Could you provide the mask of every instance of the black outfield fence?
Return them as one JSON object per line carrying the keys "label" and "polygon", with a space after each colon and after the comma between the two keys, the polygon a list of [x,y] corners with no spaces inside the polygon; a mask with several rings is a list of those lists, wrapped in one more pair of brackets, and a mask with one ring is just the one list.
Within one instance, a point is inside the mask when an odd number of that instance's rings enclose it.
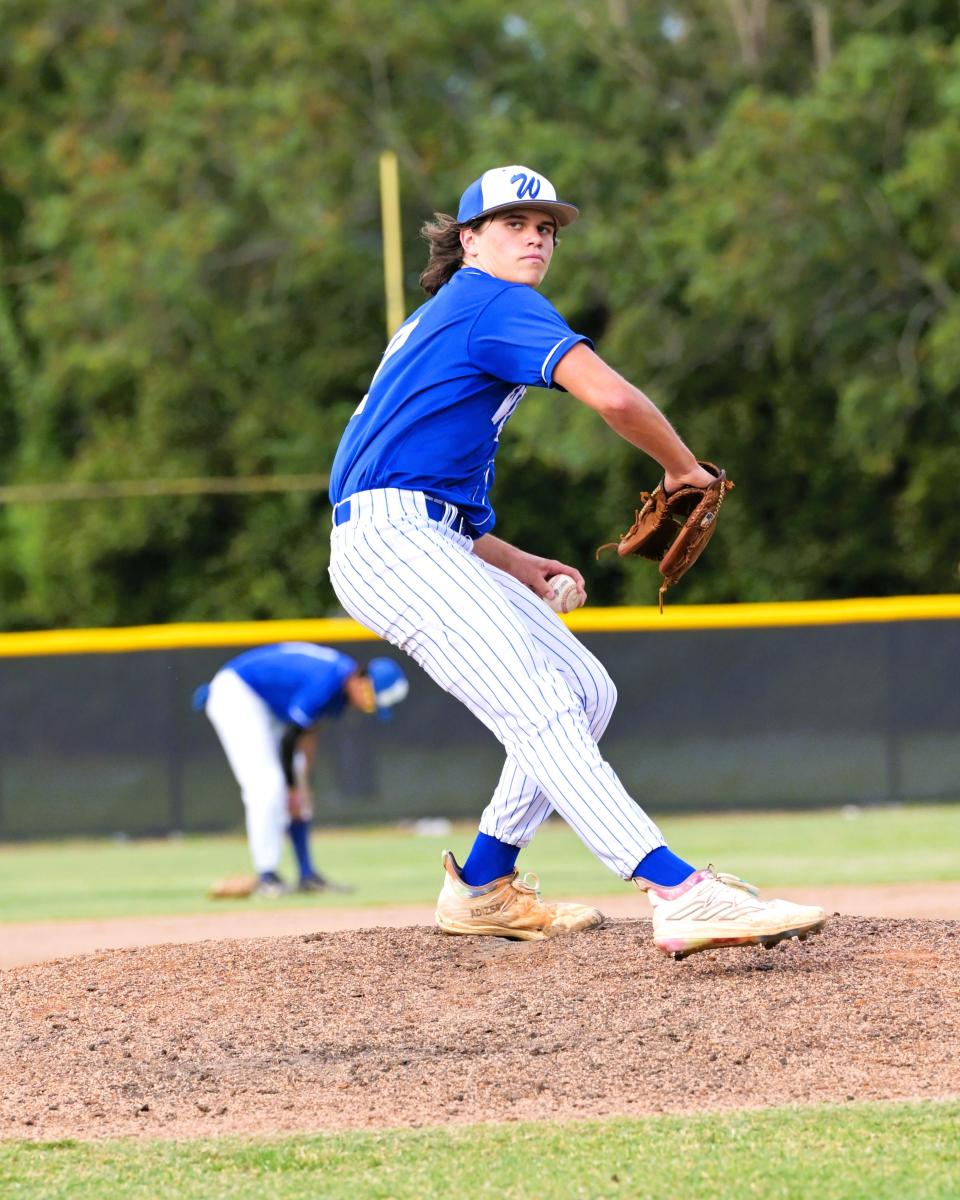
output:
{"label": "black outfield fence", "polygon": [[[566,620],[607,666],[619,690],[619,705],[603,742],[604,753],[635,798],[655,815],[686,811],[764,809],[960,799],[960,596],[798,604],[678,608],[662,617],[648,609],[580,610]],[[477,818],[496,783],[504,753],[489,731],[410,663],[347,619],[0,635],[0,840],[81,835],[143,835],[238,828],[243,821],[239,794],[210,723],[190,709],[190,694],[233,655],[252,645],[296,639],[334,645],[361,661],[380,653],[396,654],[411,677],[411,695],[386,725],[353,712],[322,725],[314,782],[321,825],[367,824],[434,816]]]}

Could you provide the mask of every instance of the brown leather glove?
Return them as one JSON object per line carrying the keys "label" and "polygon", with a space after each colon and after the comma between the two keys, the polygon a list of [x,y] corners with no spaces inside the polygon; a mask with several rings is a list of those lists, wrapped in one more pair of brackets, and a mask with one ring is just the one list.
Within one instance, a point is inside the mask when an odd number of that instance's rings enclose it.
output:
{"label": "brown leather glove", "polygon": [[719,510],[727,492],[734,488],[733,482],[727,479],[725,471],[708,462],[698,464],[716,477],[715,482],[704,488],[683,485],[669,494],[664,491],[663,481],[651,492],[641,492],[642,508],[636,511],[634,525],[616,541],[597,548],[597,557],[606,549],[615,548],[620,556],[637,555],[658,562],[663,581],[659,590],[659,609],[663,612],[663,596],[667,589],[680,580],[700,556],[716,529]]}
{"label": "brown leather glove", "polygon": [[257,886],[258,881],[256,876],[232,876],[223,878],[212,884],[207,893],[209,898],[215,899],[243,898],[251,895]]}

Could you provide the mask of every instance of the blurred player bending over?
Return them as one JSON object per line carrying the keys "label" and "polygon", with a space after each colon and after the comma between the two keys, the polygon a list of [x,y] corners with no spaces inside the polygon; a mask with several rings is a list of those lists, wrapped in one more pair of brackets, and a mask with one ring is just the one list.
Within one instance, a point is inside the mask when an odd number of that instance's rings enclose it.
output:
{"label": "blurred player bending over", "polygon": [[312,864],[309,842],[312,807],[309,774],[315,748],[315,725],[322,719],[339,717],[348,705],[386,721],[394,705],[405,698],[410,687],[402,669],[391,658],[375,658],[365,667],[339,651],[308,643],[284,643],[251,650],[227,662],[212,679],[194,692],[193,709],[206,712],[218,735],[243,797],[249,846],[258,879],[255,894],[275,898],[288,890],[278,872],[285,832],[289,834],[299,868],[299,891],[345,890],[325,879]]}
{"label": "blurred player bending over", "polygon": [[329,576],[346,611],[411,657],[443,688],[460,700],[501,740],[507,753],[503,772],[462,869],[448,851],[436,920],[447,933],[540,938],[597,926],[603,917],[587,905],[542,903],[535,881],[518,878],[515,859],[555,809],[604,864],[649,895],[656,946],[677,957],[710,947],[744,943],[772,944],[822,928],[822,909],[762,900],[742,880],[688,864],[666,847],[661,831],[629,795],[596,746],[612,714],[617,692],[606,670],[547,607],[551,575],[567,574],[582,593],[583,577],[575,567],[518,549],[493,535],[495,516],[490,500],[496,453],[504,427],[530,384],[564,391],[594,410],[615,432],[663,466],[665,490],[714,482],[653,402],[604,362],[537,290],[551,263],[559,230],[577,217],[575,206],[559,200],[550,181],[525,166],[489,169],[463,192],[456,218],[440,212],[423,228],[431,254],[420,282],[430,298],[403,323],[388,345],[367,393],[345,429],[332,469],[330,496],[335,511]]}

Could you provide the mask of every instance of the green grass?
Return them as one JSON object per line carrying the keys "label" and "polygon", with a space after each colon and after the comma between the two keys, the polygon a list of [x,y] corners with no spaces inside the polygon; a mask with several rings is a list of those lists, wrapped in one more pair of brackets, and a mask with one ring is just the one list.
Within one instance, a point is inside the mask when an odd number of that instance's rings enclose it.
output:
{"label": "green grass", "polygon": [[324,1135],[268,1141],[229,1139],[182,1142],[0,1143],[0,1193],[9,1198],[151,1200],[163,1195],[185,1200],[289,1200],[306,1197],[328,1200],[424,1200],[457,1196],[550,1200],[611,1197],[665,1200],[737,1197],[891,1200],[946,1200],[960,1195],[960,1102],[920,1104],[883,1104],[756,1111],[720,1115],[470,1127]]}
{"label": "green grass", "polygon": [[[376,906],[433,902],[440,882],[439,860],[442,848],[450,844],[462,861],[476,828],[464,824],[445,836],[419,836],[398,829],[324,830],[314,832],[314,858],[333,877],[356,885],[352,896],[291,897],[280,901],[207,901],[205,891],[216,877],[248,871],[247,849],[242,837],[196,837],[159,841],[78,841],[0,846],[0,922],[141,915],[170,915],[269,906]],[[674,851],[698,865],[710,862],[766,886],[923,882],[960,879],[960,809],[959,805],[861,809],[855,816],[842,810],[773,814],[738,814],[664,818],[660,824]],[[549,821],[520,860],[520,868],[537,871],[551,897],[620,894],[625,885],[598,863],[561,821]]]}

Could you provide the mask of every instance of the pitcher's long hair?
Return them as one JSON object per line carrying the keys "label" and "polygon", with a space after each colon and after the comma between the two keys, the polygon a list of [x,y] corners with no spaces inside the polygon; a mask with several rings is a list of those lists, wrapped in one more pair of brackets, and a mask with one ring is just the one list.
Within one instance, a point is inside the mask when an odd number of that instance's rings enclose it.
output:
{"label": "pitcher's long hair", "polygon": [[[460,240],[461,225],[449,214],[436,212],[432,221],[425,222],[420,233],[429,244],[429,256],[427,265],[419,277],[420,286],[430,295],[434,295],[452,276],[463,263],[463,250]],[[474,222],[477,226],[483,222]]]}

